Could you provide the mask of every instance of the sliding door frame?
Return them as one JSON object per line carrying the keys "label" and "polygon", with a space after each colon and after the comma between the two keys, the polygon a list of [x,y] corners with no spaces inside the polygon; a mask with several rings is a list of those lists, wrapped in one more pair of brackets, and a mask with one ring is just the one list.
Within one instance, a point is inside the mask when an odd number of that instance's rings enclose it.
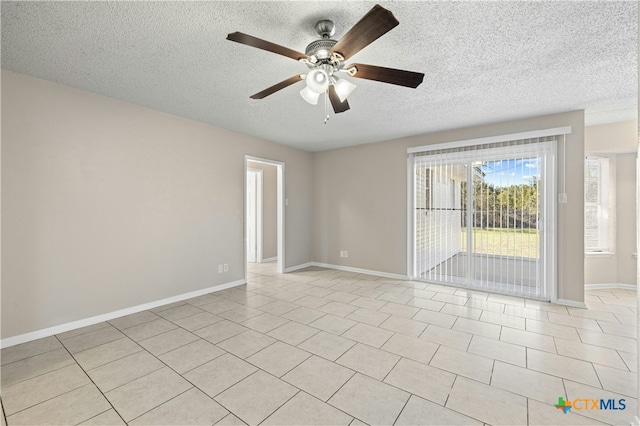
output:
{"label": "sliding door frame", "polygon": [[[557,194],[557,146],[558,138],[551,143],[551,148],[544,156],[545,177],[547,182],[543,182],[544,192],[544,218],[540,232],[541,238],[539,243],[541,252],[546,256],[541,272],[545,287],[542,290],[544,294],[544,299],[553,303],[557,302]],[[415,174],[415,158],[413,154],[441,149],[447,149],[509,141],[554,136],[559,137],[571,133],[571,127],[562,127],[536,131],[467,140],[409,148],[407,160],[407,275],[412,280],[416,279],[416,264],[415,257],[416,253],[415,226],[416,215],[415,202],[416,181]],[[466,288],[478,288],[470,285],[463,286],[447,283],[446,285],[456,286]],[[470,196],[469,190],[466,196]],[[467,232],[468,237],[472,234]]]}

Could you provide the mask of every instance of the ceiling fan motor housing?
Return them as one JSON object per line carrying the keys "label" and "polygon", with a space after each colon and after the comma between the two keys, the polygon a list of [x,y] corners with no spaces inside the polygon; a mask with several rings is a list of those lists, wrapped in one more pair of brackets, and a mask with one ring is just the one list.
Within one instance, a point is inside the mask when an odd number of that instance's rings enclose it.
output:
{"label": "ceiling fan motor housing", "polygon": [[317,60],[330,59],[331,54],[330,50],[338,41],[331,39],[321,39],[312,42],[306,47],[305,52],[306,55],[315,57]]}

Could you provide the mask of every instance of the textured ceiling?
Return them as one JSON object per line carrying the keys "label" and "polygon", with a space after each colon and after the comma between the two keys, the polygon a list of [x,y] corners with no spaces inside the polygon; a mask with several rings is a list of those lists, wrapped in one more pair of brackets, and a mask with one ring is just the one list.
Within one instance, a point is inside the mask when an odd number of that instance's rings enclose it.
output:
{"label": "textured ceiling", "polygon": [[351,79],[359,86],[349,98],[351,110],[332,117],[324,126],[324,105],[310,106],[298,95],[302,82],[284,89],[262,100],[251,100],[249,96],[284,79],[307,70],[306,66],[288,58],[225,40],[227,33],[239,31],[301,51],[316,37],[313,26],[319,19],[331,19],[337,24],[334,38],[338,39],[376,3],[372,2],[253,2],[1,2],[2,68],[56,82],[311,151],[372,142],[460,127],[585,108],[587,125],[634,119],[637,115],[637,59],[638,35],[637,2],[426,2],[386,1],[379,4],[392,11],[401,24],[353,57],[354,62],[425,72],[424,83],[415,90],[361,79]]}

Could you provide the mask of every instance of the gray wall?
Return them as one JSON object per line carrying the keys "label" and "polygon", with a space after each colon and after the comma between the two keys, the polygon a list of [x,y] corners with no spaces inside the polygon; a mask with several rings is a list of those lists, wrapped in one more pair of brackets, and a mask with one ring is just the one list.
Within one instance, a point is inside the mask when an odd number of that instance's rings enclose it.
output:
{"label": "gray wall", "polygon": [[[2,71],[2,318],[2,339],[242,279],[243,273],[244,154],[285,162],[286,230],[285,268],[313,261],[406,275],[407,251],[407,147],[570,125],[574,131],[567,139],[567,190],[570,202],[559,207],[559,298],[583,301],[583,191],[584,123],[581,111],[442,132],[386,142],[320,152],[314,154],[23,75]],[[218,263],[229,263],[229,273],[217,274]],[[339,258],[339,250],[349,250],[349,258]]]}
{"label": "gray wall", "polygon": [[[566,137],[567,153],[567,164],[566,168],[568,203],[559,205],[558,216],[558,298],[580,302],[584,300],[584,243],[583,239],[584,193],[584,111],[571,112],[429,134],[386,142],[326,151],[315,153],[313,167],[314,210],[313,233],[313,259],[318,262],[405,275],[407,270],[407,148],[416,146],[566,126],[572,126],[573,132]],[[349,258],[339,258],[340,250],[349,250]],[[559,151],[559,164],[562,169],[563,152]]]}
{"label": "gray wall", "polygon": [[[244,154],[285,162],[285,192],[289,202],[286,211],[286,267],[311,261],[310,239],[312,196],[311,176],[312,154],[244,135],[45,81],[2,70],[2,338],[6,338],[242,279],[244,274],[243,230]],[[217,274],[218,263],[229,263],[229,272]]]}

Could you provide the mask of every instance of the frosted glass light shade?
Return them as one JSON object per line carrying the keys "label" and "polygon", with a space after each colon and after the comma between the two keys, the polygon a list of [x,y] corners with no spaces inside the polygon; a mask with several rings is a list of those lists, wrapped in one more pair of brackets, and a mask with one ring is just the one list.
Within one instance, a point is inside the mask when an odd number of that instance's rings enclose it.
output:
{"label": "frosted glass light shade", "polygon": [[320,94],[313,91],[308,87],[306,87],[300,91],[300,94],[305,101],[313,105],[316,105],[318,101]]}
{"label": "frosted glass light shade", "polygon": [[329,75],[324,70],[320,69],[314,69],[307,74],[306,79],[306,84],[309,89],[314,92],[319,94],[325,92],[329,85]]}
{"label": "frosted glass light shade", "polygon": [[334,86],[336,90],[336,94],[337,94],[341,102],[344,102],[357,86],[348,81],[344,79],[340,79],[334,82]]}

